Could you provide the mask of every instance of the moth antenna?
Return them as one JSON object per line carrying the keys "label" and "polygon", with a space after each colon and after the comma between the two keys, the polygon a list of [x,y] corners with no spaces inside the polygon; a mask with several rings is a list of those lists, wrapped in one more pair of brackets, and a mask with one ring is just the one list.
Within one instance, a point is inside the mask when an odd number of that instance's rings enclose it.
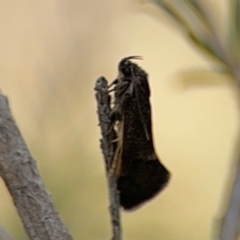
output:
{"label": "moth antenna", "polygon": [[141,56],[130,56],[125,58],[124,58],[120,61],[119,66],[120,66],[129,60],[133,59],[142,60],[143,60],[143,57]]}
{"label": "moth antenna", "polygon": [[142,60],[143,60],[143,57],[141,56],[128,56],[130,57],[123,58],[122,61],[125,61],[133,59]]}

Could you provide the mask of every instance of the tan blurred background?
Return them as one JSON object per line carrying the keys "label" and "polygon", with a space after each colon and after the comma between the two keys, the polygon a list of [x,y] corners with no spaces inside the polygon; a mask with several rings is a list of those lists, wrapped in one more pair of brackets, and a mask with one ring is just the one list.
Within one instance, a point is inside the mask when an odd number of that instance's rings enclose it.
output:
{"label": "tan blurred background", "polygon": [[[78,0],[69,1],[57,0],[29,1],[31,0],[17,1],[9,0],[0,2],[0,67],[1,71],[0,88],[9,98],[12,111],[32,154],[36,159],[43,179],[54,200],[64,222],[75,239],[92,240],[109,239],[110,235],[106,182],[103,161],[99,146],[100,133],[97,124],[96,106],[93,89],[96,78],[103,75],[110,81],[117,75],[117,64],[121,58],[131,55],[141,55],[145,59],[138,63],[149,72],[152,95],[153,124],[156,149],[162,160],[172,173],[172,178],[168,188],[159,196],[135,212],[122,213],[124,239],[131,240],[161,239],[172,240],[208,240],[213,233],[212,227],[218,224],[228,176],[231,172],[231,165],[239,120],[234,87],[226,75],[212,72],[212,63],[182,38],[181,34],[168,22],[167,18],[157,14],[156,10],[143,7],[140,3],[124,0],[120,1]],[[27,239],[18,216],[2,180],[0,186],[0,224],[18,240]],[[220,21],[224,23],[225,0],[217,1],[207,1]]]}

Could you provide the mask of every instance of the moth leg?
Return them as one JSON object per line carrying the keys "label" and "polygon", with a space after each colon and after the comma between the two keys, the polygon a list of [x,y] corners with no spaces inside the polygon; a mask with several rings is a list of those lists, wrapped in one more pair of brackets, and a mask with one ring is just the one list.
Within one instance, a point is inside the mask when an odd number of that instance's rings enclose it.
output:
{"label": "moth leg", "polygon": [[112,86],[117,84],[119,80],[120,79],[116,79],[107,87],[110,88]]}
{"label": "moth leg", "polygon": [[117,139],[112,140],[112,142],[118,142],[120,139],[120,137],[115,138]]}
{"label": "moth leg", "polygon": [[123,136],[122,132],[123,124],[121,123],[120,122],[118,128],[117,143],[117,147],[114,155],[113,160],[110,167],[110,171],[109,172],[111,176],[115,175],[118,179],[119,178],[121,170],[122,158],[122,153],[123,149],[122,146]]}
{"label": "moth leg", "polygon": [[116,108],[116,110],[112,110],[109,117],[110,125],[109,129],[110,129],[109,131],[115,126],[116,122],[120,120],[121,117],[119,112]]}
{"label": "moth leg", "polygon": [[117,108],[115,108],[115,109],[111,111],[110,115],[110,119],[111,123],[116,123],[116,121],[120,121],[121,120],[121,116]]}
{"label": "moth leg", "polygon": [[116,110],[113,110],[111,114],[112,126],[113,128],[116,124],[117,134],[117,138],[113,141],[117,143],[117,145],[112,162],[111,163],[109,174],[113,176],[113,175],[117,176],[117,179],[120,176],[122,160],[122,156],[123,134],[124,118],[125,117],[121,114],[119,105],[117,105],[115,109]]}

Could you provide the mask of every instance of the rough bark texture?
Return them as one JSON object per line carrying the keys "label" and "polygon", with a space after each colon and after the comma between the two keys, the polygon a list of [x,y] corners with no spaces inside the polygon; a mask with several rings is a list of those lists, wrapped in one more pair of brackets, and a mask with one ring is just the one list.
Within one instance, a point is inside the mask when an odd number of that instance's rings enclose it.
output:
{"label": "rough bark texture", "polygon": [[38,171],[36,161],[32,158],[10,112],[7,99],[6,97],[0,94],[0,175],[4,181],[8,190],[12,197],[13,201],[23,223],[25,229],[28,235],[31,240],[68,240],[72,239],[55,209],[51,198],[49,194],[46,190]]}
{"label": "rough bark texture", "polygon": [[119,193],[117,189],[117,178],[113,175],[109,174],[109,171],[111,164],[116,148],[116,134],[113,127],[111,125],[110,116],[111,112],[110,101],[110,97],[108,93],[108,87],[106,79],[104,77],[100,77],[96,82],[95,88],[96,92],[97,107],[97,111],[99,119],[100,128],[101,128],[102,139],[100,140],[106,168],[106,174],[108,183],[109,197],[110,206],[109,207],[112,229],[112,233],[113,235],[112,240],[121,240],[121,225],[119,209]]}

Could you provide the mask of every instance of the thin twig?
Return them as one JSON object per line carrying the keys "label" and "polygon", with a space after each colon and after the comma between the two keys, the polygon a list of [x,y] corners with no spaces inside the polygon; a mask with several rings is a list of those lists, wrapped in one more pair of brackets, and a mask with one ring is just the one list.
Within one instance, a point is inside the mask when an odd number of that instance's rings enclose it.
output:
{"label": "thin twig", "polygon": [[9,109],[7,98],[0,93],[0,175],[5,183],[8,190],[11,196],[23,223],[26,232],[31,240],[70,240],[72,239],[54,207],[52,200],[43,183],[38,171],[36,162],[30,154],[28,149],[14,120]]}
{"label": "thin twig", "polygon": [[112,233],[113,235],[112,240],[121,240],[121,225],[119,209],[119,194],[117,188],[117,180],[115,176],[109,173],[110,168],[111,164],[116,148],[116,133],[111,125],[110,116],[111,112],[110,101],[110,96],[108,92],[108,85],[107,81],[104,77],[100,77],[96,82],[95,87],[96,94],[95,94],[97,102],[97,111],[99,119],[99,124],[101,129],[102,139],[100,140],[106,168],[106,174],[108,182],[109,198],[110,204],[109,209],[111,221],[112,229]]}
{"label": "thin twig", "polygon": [[[236,170],[233,182],[233,185],[230,194],[228,205],[221,222],[221,227],[220,231],[219,240],[237,240],[239,236],[240,231],[239,233],[240,227],[239,229],[240,221],[240,157],[239,155],[237,161],[236,166]],[[240,88],[240,66],[234,67],[234,65],[229,65],[229,67],[233,76],[237,82],[238,86],[238,88]],[[240,154],[239,149],[239,145],[240,143],[239,138],[240,136],[238,136],[238,140],[236,142],[236,151],[238,155]],[[229,180],[231,181],[231,176],[229,176]],[[229,191],[227,188],[226,190],[227,194]],[[239,89],[238,90],[238,95],[239,93]],[[232,175],[232,171],[230,174]],[[229,187],[229,185],[226,186]]]}

